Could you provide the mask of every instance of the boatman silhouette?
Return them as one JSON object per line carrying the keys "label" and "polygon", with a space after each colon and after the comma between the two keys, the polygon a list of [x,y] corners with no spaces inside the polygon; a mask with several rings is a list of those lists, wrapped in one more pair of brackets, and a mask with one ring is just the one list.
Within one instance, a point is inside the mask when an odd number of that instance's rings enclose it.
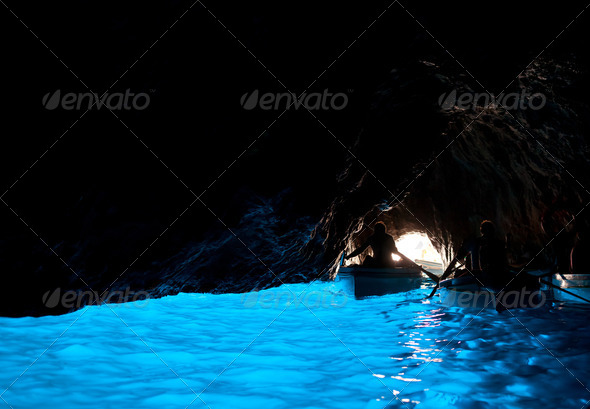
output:
{"label": "boatman silhouette", "polygon": [[378,221],[373,228],[374,232],[362,245],[346,257],[344,259],[349,259],[357,256],[362,253],[370,246],[373,252],[373,256],[366,256],[363,263],[363,266],[379,268],[392,267],[396,265],[391,255],[399,253],[395,244],[393,237],[386,232],[386,228],[384,223]]}
{"label": "boatman silhouette", "polygon": [[473,239],[466,239],[459,250],[456,255],[440,278],[440,282],[455,271],[455,265],[465,258],[465,265],[466,269],[460,271],[460,275],[474,275],[485,285],[489,285],[503,287],[510,282],[513,286],[526,285],[522,280],[525,275],[516,281],[514,275],[510,274],[505,242],[496,236],[496,230],[494,224],[488,220],[484,220],[480,226],[481,236]]}

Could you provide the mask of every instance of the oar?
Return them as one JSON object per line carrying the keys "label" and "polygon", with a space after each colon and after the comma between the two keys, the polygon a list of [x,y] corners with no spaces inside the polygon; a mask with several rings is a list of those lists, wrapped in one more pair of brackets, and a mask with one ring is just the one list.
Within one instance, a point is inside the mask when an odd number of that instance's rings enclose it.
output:
{"label": "oar", "polygon": [[[426,298],[426,299],[431,298],[435,295],[436,291],[439,289],[440,277],[439,279],[436,286],[434,287],[432,291]],[[450,274],[447,275],[449,276],[453,273],[460,267],[462,266],[460,263],[459,265],[454,267]]]}
{"label": "oar", "polygon": [[558,289],[570,295],[580,299],[589,303],[590,303],[590,300],[587,299],[576,294],[572,292],[562,288],[548,281],[544,280],[540,280],[540,282],[545,284],[553,288]]}
{"label": "oar", "polygon": [[406,261],[407,261],[419,268],[420,270],[436,283],[438,284],[439,279],[438,276],[426,270],[407,257],[398,251],[396,254]]}
{"label": "oar", "polygon": [[432,280],[437,284],[439,283],[439,278],[437,275],[430,272],[426,270],[422,267],[416,264],[424,274],[425,274]]}
{"label": "oar", "polygon": [[435,294],[438,289],[439,285],[437,282],[437,284],[433,289],[431,293],[426,297],[426,299],[431,298],[435,295]]}

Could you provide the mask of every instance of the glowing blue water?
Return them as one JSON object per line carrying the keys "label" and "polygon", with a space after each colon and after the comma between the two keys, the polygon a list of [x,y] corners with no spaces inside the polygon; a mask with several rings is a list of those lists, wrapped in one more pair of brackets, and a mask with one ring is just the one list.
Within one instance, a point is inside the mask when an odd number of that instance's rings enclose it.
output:
{"label": "glowing blue water", "polygon": [[396,394],[389,408],[527,408],[539,406],[554,408],[582,408],[590,398],[590,351],[589,310],[581,306],[513,311],[514,315],[451,309],[423,299],[428,289],[362,300],[347,299],[339,293],[338,283],[315,284],[303,295],[312,312],[296,302],[284,311],[292,292],[301,293],[308,285],[290,285],[249,295],[211,295],[185,294],[147,302],[141,309],[135,303],[92,307],[65,316],[15,319],[0,318],[0,379],[5,402],[14,408],[52,407],[59,408],[90,407],[185,408],[232,408],[383,408]]}

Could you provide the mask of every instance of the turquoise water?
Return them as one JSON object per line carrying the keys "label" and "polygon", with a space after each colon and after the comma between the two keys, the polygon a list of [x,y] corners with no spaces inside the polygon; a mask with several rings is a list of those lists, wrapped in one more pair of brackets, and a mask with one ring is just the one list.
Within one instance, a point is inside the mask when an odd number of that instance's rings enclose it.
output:
{"label": "turquoise water", "polygon": [[[306,284],[287,285],[258,293],[214,295],[186,294],[135,303],[94,306],[60,317],[24,318],[0,318],[0,376],[3,404],[15,408],[51,407],[62,408],[98,407],[169,408],[393,408],[528,408],[537,406],[581,409],[590,398],[590,309],[580,305],[560,306],[498,314],[494,311],[460,310],[441,306],[437,299],[423,300],[429,289],[359,300],[346,297],[336,283],[317,283],[308,288]],[[311,309],[293,301],[291,293],[303,292],[302,297]]]}

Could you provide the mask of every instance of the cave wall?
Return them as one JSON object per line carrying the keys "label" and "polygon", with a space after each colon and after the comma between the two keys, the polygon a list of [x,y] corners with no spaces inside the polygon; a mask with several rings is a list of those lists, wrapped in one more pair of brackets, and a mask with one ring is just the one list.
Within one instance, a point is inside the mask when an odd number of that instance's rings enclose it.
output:
{"label": "cave wall", "polygon": [[[121,179],[119,169],[107,172],[101,162],[91,163],[97,185],[76,190],[75,183],[64,183],[56,197],[56,185],[36,186],[42,202],[23,200],[17,208],[18,213],[33,214],[38,207],[48,224],[34,227],[53,247],[46,246],[11,216],[3,225],[8,239],[0,239],[0,261],[6,274],[0,311],[5,315],[37,315],[63,313],[72,309],[47,308],[42,297],[57,287],[65,290],[121,290],[130,287],[156,297],[182,292],[243,292],[293,282],[332,278],[342,250],[351,251],[371,233],[370,226],[377,220],[384,221],[395,238],[413,231],[426,233],[447,262],[465,237],[476,233],[483,218],[495,221],[501,236],[508,237],[512,258],[524,263],[534,257],[586,203],[590,196],[582,186],[588,186],[588,105],[583,98],[588,88],[580,79],[585,75],[574,63],[543,60],[521,75],[512,88],[547,94],[547,105],[540,111],[515,110],[509,115],[502,108],[445,110],[438,104],[439,96],[452,89],[472,91],[465,77],[446,65],[420,59],[398,65],[370,99],[370,108],[349,152],[325,137],[311,154],[308,145],[321,136],[317,133],[303,133],[305,125],[290,127],[287,133],[304,141],[293,156],[283,156],[281,141],[276,138],[261,143],[239,170],[249,172],[248,185],[236,177],[226,180],[224,193],[205,199],[215,212],[197,204],[186,211],[181,222],[169,224],[194,198],[187,194],[181,201],[175,192],[161,194],[174,187],[155,170],[147,179],[144,171],[127,172],[128,179]],[[536,264],[550,263],[555,254],[551,244],[536,258]],[[569,216],[550,223],[540,221],[551,208]],[[70,173],[71,161],[64,161],[63,180]],[[131,191],[126,187],[140,177],[144,182]],[[127,163],[128,152],[121,150],[121,163]],[[584,212],[576,215],[576,224],[584,220]],[[280,175],[279,183],[273,181],[270,172]],[[147,256],[135,259],[147,247]],[[66,266],[51,250],[63,256]],[[150,245],[164,231],[164,237]]]}
{"label": "cave wall", "polygon": [[[342,250],[360,242],[359,232],[376,217],[385,221],[395,236],[414,230],[427,232],[448,258],[464,235],[473,234],[482,218],[492,218],[526,257],[562,228],[563,220],[542,231],[538,218],[558,202],[567,214],[576,214],[585,194],[518,124],[499,108],[484,111],[442,110],[437,100],[451,89],[481,91],[480,87],[415,21],[420,21],[495,92],[532,60],[554,37],[547,29],[558,20],[569,21],[585,6],[576,0],[547,11],[533,2],[495,2],[484,15],[472,1],[406,4],[413,17],[393,7],[366,30],[387,4],[361,3],[350,9],[337,2],[292,3],[287,14],[278,2],[227,2],[214,6],[218,21],[195,7],[153,47],[155,41],[191,4],[181,0],[158,6],[133,1],[112,8],[77,2],[11,4],[11,8],[53,48],[96,93],[104,91],[119,78],[112,91],[148,91],[153,101],[143,112],[120,112],[124,127],[108,111],[91,111],[81,119],[76,111],[44,109],[42,96],[55,91],[87,91],[30,33],[5,44],[5,96],[1,101],[5,133],[0,171],[5,206],[0,218],[1,315],[42,315],[70,311],[45,308],[43,296],[54,289],[106,291],[117,278],[115,291],[129,286],[157,297],[182,291],[242,291],[329,276]],[[588,117],[586,72],[576,65],[583,59],[588,67],[587,24],[572,24],[543,55],[556,54],[531,67],[510,88],[545,92],[550,103],[542,110],[513,113],[586,187]],[[244,109],[239,103],[246,92],[286,92],[260,61],[293,91],[346,92],[351,103],[339,112],[316,112],[317,119],[302,110],[285,112]],[[521,27],[523,21],[536,21],[534,36],[527,30],[487,30],[472,31],[464,22],[477,21],[479,27],[493,27],[501,20],[504,27]],[[5,12],[0,29],[8,39],[23,34],[21,22]],[[225,32],[218,22],[222,20],[257,58]],[[469,123],[468,129],[440,155],[436,157]],[[394,194],[404,203],[389,204]],[[306,30],[292,30],[305,20]],[[193,202],[198,194],[205,203]]]}
{"label": "cave wall", "polygon": [[[496,224],[499,237],[507,239],[510,261],[521,263],[530,261],[541,251],[531,266],[551,264],[555,256],[552,245],[546,245],[564,227],[561,237],[568,236],[573,225],[585,223],[584,207],[590,196],[585,188],[588,184],[588,105],[584,98],[585,87],[580,71],[573,62],[541,60],[521,74],[509,89],[544,94],[548,101],[541,110],[519,109],[507,111],[501,107],[466,109],[455,107],[449,110],[434,103],[440,93],[449,93],[451,83],[458,92],[473,92],[464,79],[430,62],[420,62],[403,70],[394,70],[389,81],[376,93],[370,127],[363,130],[358,137],[356,152],[366,168],[352,158],[341,178],[341,190],[313,234],[322,238],[320,247],[308,245],[308,255],[323,251],[331,263],[333,276],[338,255],[343,250],[350,252],[371,234],[371,227],[375,221],[384,221],[395,238],[413,231],[426,233],[447,263],[465,238],[478,234],[480,222],[488,218]],[[572,216],[577,215],[576,222],[567,226],[568,217],[547,229],[547,220],[555,209]]]}

